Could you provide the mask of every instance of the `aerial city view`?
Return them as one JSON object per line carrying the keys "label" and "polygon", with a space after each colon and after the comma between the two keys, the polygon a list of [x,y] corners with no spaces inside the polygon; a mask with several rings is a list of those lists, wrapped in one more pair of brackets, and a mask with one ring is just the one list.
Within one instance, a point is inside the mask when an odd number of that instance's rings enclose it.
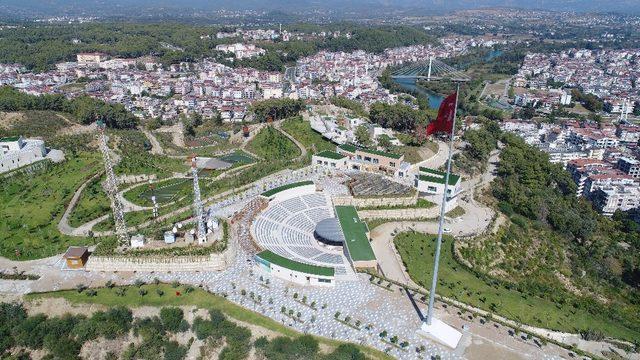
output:
{"label": "aerial city view", "polygon": [[0,5],[0,360],[47,359],[149,360],[212,359],[231,360],[536,359],[640,359],[640,0],[458,0],[240,1],[203,0],[1,0]]}

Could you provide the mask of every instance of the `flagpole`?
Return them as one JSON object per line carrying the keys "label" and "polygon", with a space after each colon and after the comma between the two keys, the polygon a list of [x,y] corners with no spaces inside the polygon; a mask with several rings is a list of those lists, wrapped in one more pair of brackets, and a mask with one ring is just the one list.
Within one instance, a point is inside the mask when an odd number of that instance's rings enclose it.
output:
{"label": "flagpole", "polygon": [[455,108],[454,108],[452,129],[450,134],[449,145],[449,153],[447,163],[447,168],[445,176],[445,183],[443,197],[440,212],[438,232],[437,238],[432,281],[431,287],[429,293],[429,299],[426,323],[427,325],[431,325],[433,316],[433,310],[435,298],[435,292],[437,283],[439,264],[442,240],[444,219],[447,199],[447,194],[449,186],[449,177],[451,169],[451,164],[453,148],[453,141],[454,137],[460,84],[457,81]]}

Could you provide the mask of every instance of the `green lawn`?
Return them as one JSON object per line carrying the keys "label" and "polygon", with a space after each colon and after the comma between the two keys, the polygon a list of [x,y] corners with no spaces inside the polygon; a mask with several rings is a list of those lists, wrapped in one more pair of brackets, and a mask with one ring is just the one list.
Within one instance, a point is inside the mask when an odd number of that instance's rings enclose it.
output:
{"label": "green lawn", "polygon": [[221,160],[230,163],[237,164],[241,165],[248,164],[255,162],[255,159],[245,152],[241,150],[237,150],[233,152],[218,158]]}
{"label": "green lawn", "polygon": [[[234,319],[262,327],[279,333],[285,336],[294,337],[301,336],[298,332],[271,319],[235,304],[222,297],[217,296],[197,288],[187,294],[185,285],[175,288],[167,284],[150,284],[141,286],[147,290],[146,296],[139,295],[137,287],[133,286],[124,287],[126,291],[124,296],[116,296],[115,289],[101,288],[97,289],[97,295],[91,298],[84,293],[79,293],[74,290],[69,290],[45,293],[37,293],[25,295],[25,300],[36,300],[50,298],[63,298],[72,303],[82,303],[99,304],[107,306],[116,306],[120,305],[129,307],[152,306],[156,307],[167,306],[194,306],[204,309],[217,309]],[[360,350],[370,357],[376,359],[392,359],[388,355],[371,348],[357,345]],[[317,336],[319,342],[336,348],[341,342]],[[165,292],[163,296],[158,295],[157,288]],[[180,297],[175,293],[180,291]]]}
{"label": "green lawn", "polygon": [[268,126],[263,129],[249,142],[248,147],[249,151],[264,159],[290,160],[295,158],[300,155],[300,149],[290,140],[283,134],[272,126]]}
{"label": "green lawn", "polygon": [[282,129],[301,143],[306,147],[310,155],[326,150],[335,151],[336,149],[336,145],[330,141],[326,139],[320,134],[312,129],[308,121],[304,121],[300,115],[286,120],[282,124]]}
{"label": "green lawn", "polygon": [[122,195],[129,201],[140,206],[154,206],[151,197],[155,195],[157,203],[160,205],[179,199],[185,196],[191,195],[193,183],[192,179],[182,178],[177,179],[170,179],[154,183],[153,188],[147,183],[142,184],[131,189]]}
{"label": "green lawn", "polygon": [[[27,260],[50,256],[64,251],[70,245],[87,244],[93,241],[86,238],[64,236],[57,229],[57,225],[66,207],[76,189],[89,178],[102,169],[102,163],[99,154],[95,153],[82,152],[75,154],[67,154],[67,160],[59,164],[53,164],[44,170],[28,176],[18,176],[0,181],[0,213],[2,217],[0,224],[0,255],[13,259]],[[20,257],[16,256],[16,250],[20,252]]]}
{"label": "green lawn", "polygon": [[[566,292],[566,303],[561,305],[546,299],[511,290],[509,285],[485,276],[478,275],[456,261],[452,254],[453,238],[445,235],[442,248],[437,293],[529,325],[538,326],[550,329],[575,333],[585,329],[597,329],[606,335],[622,339],[632,340],[640,338],[640,333],[626,326],[620,321],[612,318],[606,314],[592,310],[588,311],[575,306],[574,296]],[[435,235],[407,232],[396,235],[395,244],[412,279],[426,289],[431,282],[435,241]]]}

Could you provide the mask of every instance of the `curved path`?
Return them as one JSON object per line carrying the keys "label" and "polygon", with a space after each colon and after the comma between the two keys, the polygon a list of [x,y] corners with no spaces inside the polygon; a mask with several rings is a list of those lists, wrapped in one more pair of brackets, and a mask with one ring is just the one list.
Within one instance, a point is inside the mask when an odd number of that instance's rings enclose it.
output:
{"label": "curved path", "polygon": [[300,149],[301,153],[298,157],[297,157],[292,161],[299,161],[304,159],[307,155],[307,151],[306,147],[291,135],[285,131],[281,128],[282,122],[285,120],[283,120],[274,123],[274,127],[290,140]]}
{"label": "curved path", "polygon": [[152,147],[150,151],[151,154],[159,155],[163,155],[164,154],[164,150],[161,145],[160,143],[154,135],[149,131],[145,129],[141,128],[138,129],[146,136],[150,143]]}
{"label": "curved path", "polygon": [[[471,237],[485,232],[491,224],[495,213],[492,209],[476,201],[474,197],[476,190],[489,184],[495,177],[495,171],[499,155],[499,151],[494,151],[489,158],[489,163],[486,170],[480,177],[462,182],[462,191],[458,199],[459,204],[465,211],[464,215],[455,219],[445,218],[446,226],[451,230],[451,234],[457,237]],[[402,221],[390,222],[379,225],[371,231],[372,245],[378,259],[383,273],[388,277],[394,280],[405,283],[411,283],[408,275],[403,267],[402,262],[395,248],[393,241],[398,232],[414,230],[418,232],[436,234],[438,230],[438,221]]]}
{"label": "curved path", "polygon": [[75,228],[69,225],[68,220],[71,213],[75,208],[78,202],[83,191],[89,183],[100,177],[104,172],[104,170],[98,172],[86,181],[76,190],[63,215],[58,223],[57,227],[60,232],[66,235],[83,236],[91,229],[93,225],[86,227],[89,223],[83,225],[77,228]]}
{"label": "curved path", "polygon": [[446,163],[448,155],[448,144],[442,141],[438,140],[435,142],[438,146],[438,151],[434,155],[429,158],[412,165],[412,169],[417,171],[418,167],[427,167],[437,169]]}

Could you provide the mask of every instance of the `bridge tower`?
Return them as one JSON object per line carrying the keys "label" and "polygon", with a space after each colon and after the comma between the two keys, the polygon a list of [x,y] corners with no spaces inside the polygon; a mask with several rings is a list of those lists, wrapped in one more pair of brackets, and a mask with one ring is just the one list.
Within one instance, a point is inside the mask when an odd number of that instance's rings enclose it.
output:
{"label": "bridge tower", "polygon": [[118,238],[119,247],[124,248],[128,247],[130,241],[124,217],[124,212],[123,207],[117,196],[118,190],[118,182],[113,170],[113,166],[109,152],[109,148],[107,142],[107,137],[105,133],[105,125],[102,121],[98,121],[97,123],[99,131],[99,146],[104,162],[106,177],[105,189],[110,199],[115,225],[115,232]]}
{"label": "bridge tower", "polygon": [[194,214],[196,221],[196,232],[197,238],[199,243],[202,244],[206,242],[206,223],[203,204],[201,198],[201,194],[199,184],[197,167],[196,166],[196,156],[192,155],[191,164],[193,180],[193,188],[194,198],[193,200]]}

